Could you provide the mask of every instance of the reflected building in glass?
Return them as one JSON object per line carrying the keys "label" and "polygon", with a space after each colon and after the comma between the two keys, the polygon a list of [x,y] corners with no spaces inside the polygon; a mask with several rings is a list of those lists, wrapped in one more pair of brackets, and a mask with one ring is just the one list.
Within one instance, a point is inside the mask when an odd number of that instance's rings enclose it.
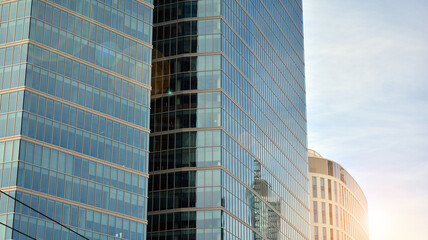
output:
{"label": "reflected building in glass", "polygon": [[154,2],[153,60],[150,137],[148,240],[175,239],[310,239],[309,185],[307,151],[305,80],[304,67],[302,8],[301,1],[221,0],[159,0]]}
{"label": "reflected building in glass", "polygon": [[368,205],[367,200],[362,190],[354,178],[339,164],[328,159],[323,158],[320,154],[313,150],[309,150],[308,156],[309,160],[309,169],[311,180],[311,218],[312,240],[324,240],[328,239],[335,240],[369,240],[368,213]]}
{"label": "reflected building in glass", "polygon": [[[29,239],[24,234],[35,239],[84,239],[82,235],[89,239],[146,239],[147,226],[149,111],[152,50],[152,30],[153,0],[10,0],[0,2],[0,186],[2,191],[10,195],[0,194],[0,222],[16,230],[0,225],[0,239]],[[45,214],[60,224],[42,216],[38,212]]]}

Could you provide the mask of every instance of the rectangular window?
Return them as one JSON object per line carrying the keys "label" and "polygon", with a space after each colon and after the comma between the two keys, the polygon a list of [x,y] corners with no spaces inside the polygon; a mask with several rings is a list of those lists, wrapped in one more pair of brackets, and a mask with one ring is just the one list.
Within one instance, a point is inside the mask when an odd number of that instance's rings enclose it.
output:
{"label": "rectangular window", "polygon": [[317,196],[317,179],[316,177],[312,177],[312,181],[313,197],[316,198]]}
{"label": "rectangular window", "polygon": [[321,198],[325,199],[325,187],[324,178],[320,178],[321,192]]}
{"label": "rectangular window", "polygon": [[319,240],[319,234],[318,236],[319,232],[318,234],[318,228],[316,225],[314,228],[314,240]]}
{"label": "rectangular window", "polygon": [[314,222],[317,223],[318,223],[318,206],[317,201],[315,201],[313,202],[313,206]]}
{"label": "rectangular window", "polygon": [[331,181],[329,178],[328,183],[328,192],[329,200],[332,200],[332,190]]}
{"label": "rectangular window", "polygon": [[336,226],[339,227],[338,211],[338,206],[336,204],[335,208],[336,222]]}
{"label": "rectangular window", "polygon": [[323,229],[323,240],[327,240],[327,230],[324,226]]}
{"label": "rectangular window", "polygon": [[326,209],[325,203],[322,203],[322,223],[325,224],[326,222],[326,210],[325,207]]}
{"label": "rectangular window", "polygon": [[335,180],[334,185],[334,194],[335,200],[334,200],[337,204],[337,199],[338,201],[337,196],[337,183]]}

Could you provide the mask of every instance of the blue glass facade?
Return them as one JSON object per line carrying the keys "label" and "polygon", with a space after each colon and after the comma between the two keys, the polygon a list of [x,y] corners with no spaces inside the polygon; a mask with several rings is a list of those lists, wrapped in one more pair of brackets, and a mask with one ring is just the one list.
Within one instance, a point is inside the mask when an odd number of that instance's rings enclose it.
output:
{"label": "blue glass facade", "polygon": [[[152,52],[152,24],[153,2],[149,0],[9,0],[0,2],[0,189],[25,204],[22,204],[2,194],[0,200],[0,221],[17,230],[17,232],[0,225],[0,239],[29,239],[18,231],[37,239],[84,239],[63,226],[68,227],[89,239],[146,239],[148,190],[148,174],[149,111]],[[57,224],[41,215],[37,211],[50,217],[64,225]]]}
{"label": "blue glass facade", "polygon": [[154,4],[154,40],[151,108],[150,165],[148,228],[148,239],[310,239],[310,226],[306,118],[306,103],[303,42],[302,3],[298,0],[198,0],[156,0]]}

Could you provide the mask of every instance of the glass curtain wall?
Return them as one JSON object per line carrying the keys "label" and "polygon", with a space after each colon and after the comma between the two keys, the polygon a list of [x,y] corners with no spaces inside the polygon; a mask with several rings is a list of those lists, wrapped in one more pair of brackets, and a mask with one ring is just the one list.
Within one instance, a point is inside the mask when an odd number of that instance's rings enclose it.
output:
{"label": "glass curtain wall", "polygon": [[150,125],[151,131],[150,141],[148,239],[310,239],[308,164],[307,160],[306,105],[303,48],[302,9],[301,1],[221,0],[156,0],[154,4],[153,65]]}
{"label": "glass curtain wall", "polygon": [[153,0],[13,0],[0,2],[0,162],[1,190],[9,195],[0,194],[0,221],[9,227],[0,225],[0,239],[146,239],[147,217],[147,204],[149,120],[150,82],[151,77]]}

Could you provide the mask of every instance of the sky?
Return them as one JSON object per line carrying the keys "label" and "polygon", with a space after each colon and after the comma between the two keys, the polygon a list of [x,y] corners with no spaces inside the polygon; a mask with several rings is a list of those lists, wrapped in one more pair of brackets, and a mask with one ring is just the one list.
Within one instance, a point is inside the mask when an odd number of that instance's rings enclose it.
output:
{"label": "sky", "polygon": [[338,162],[351,173],[365,192],[369,206],[370,240],[393,240],[428,239],[428,229],[426,225],[428,221],[428,0],[373,0],[369,1],[343,0],[320,1],[316,0],[303,0],[305,45],[305,55],[308,119],[308,136],[309,148],[316,150],[324,157]]}

